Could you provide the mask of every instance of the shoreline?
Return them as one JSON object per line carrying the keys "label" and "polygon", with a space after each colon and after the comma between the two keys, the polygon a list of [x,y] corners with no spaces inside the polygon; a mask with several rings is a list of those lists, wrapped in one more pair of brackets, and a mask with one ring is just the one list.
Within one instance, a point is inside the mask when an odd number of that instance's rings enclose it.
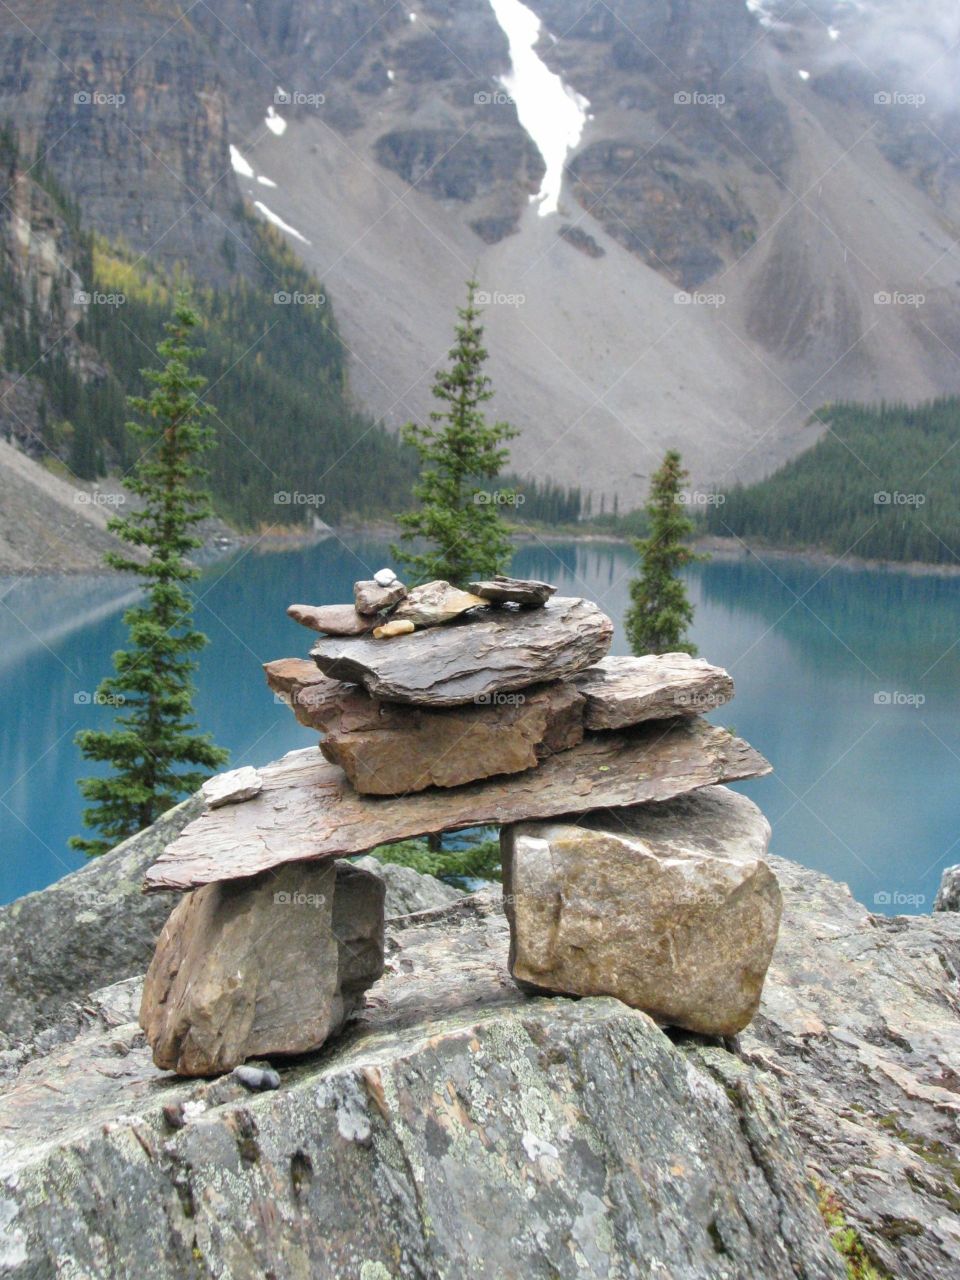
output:
{"label": "shoreline", "polygon": [[[733,538],[703,535],[690,544],[695,551],[722,562],[789,561],[807,564],[815,568],[902,574],[913,577],[933,577],[952,578],[960,576],[960,565],[912,561],[879,560],[853,556],[840,556],[816,547],[784,548]],[[221,533],[206,543],[197,558],[200,569],[206,569],[244,548],[254,547],[259,554],[276,554],[315,546],[329,538],[360,537],[379,539],[395,538],[400,533],[398,527],[385,520],[364,524],[349,523],[324,529],[262,534],[232,532],[227,540]],[[632,537],[613,533],[575,533],[567,531],[545,530],[541,532],[514,531],[510,537],[518,546],[536,543],[628,546]],[[0,580],[90,577],[116,578],[124,575],[105,566],[94,568],[21,568],[0,564]]]}

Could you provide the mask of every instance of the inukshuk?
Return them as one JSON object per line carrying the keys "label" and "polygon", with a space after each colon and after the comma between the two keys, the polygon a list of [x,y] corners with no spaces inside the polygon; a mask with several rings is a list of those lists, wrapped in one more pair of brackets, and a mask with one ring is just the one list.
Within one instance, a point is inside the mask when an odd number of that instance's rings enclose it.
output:
{"label": "inukshuk", "polygon": [[781,906],[777,883],[765,860],[770,827],[754,804],[720,784],[769,772],[769,765],[752,747],[702,716],[730,699],[734,684],[723,669],[681,653],[638,658],[608,657],[614,626],[596,605],[579,598],[559,598],[549,584],[500,577],[459,588],[437,581],[408,591],[388,569],[356,585],[354,605],[290,606],[289,616],[320,634],[307,659],[286,658],[265,664],[268,685],[321,740],[260,770],[244,769],[209,780],[206,809],[148,870],[146,889],[184,892],[163,931],[145,983],[141,1019],[158,1065],[186,1074],[215,1075],[253,1056],[310,1052],[336,1032],[383,969],[383,882],[344,860],[393,841],[490,824],[500,826],[512,976],[531,990],[615,996],[667,1023],[703,1033],[734,1034],[754,1016],[776,937]]}

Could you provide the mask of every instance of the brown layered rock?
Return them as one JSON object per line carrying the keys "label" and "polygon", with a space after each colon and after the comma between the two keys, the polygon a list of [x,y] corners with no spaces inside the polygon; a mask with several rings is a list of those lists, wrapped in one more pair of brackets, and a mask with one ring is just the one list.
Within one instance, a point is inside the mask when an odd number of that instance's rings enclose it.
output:
{"label": "brown layered rock", "polygon": [[436,580],[411,589],[397,607],[393,615],[397,619],[409,620],[419,627],[439,626],[451,622],[473,609],[484,606],[486,602],[480,597],[469,592],[461,590],[445,580]]}
{"label": "brown layered rock", "polygon": [[605,807],[633,805],[669,798],[717,782],[766,774],[771,768],[760,754],[728,732],[695,717],[667,724],[655,723],[620,732],[589,735],[577,746],[546,758],[537,768],[505,778],[472,783],[455,789],[436,789],[396,798],[365,797],[356,793],[342,769],[325,761],[315,748],[292,752],[277,763],[260,769],[264,785],[258,797],[246,803],[210,811],[188,826],[147,872],[145,882],[147,890],[186,889],[216,881],[245,877],[296,860],[329,858],[364,852],[381,843],[471,826],[507,823]]}
{"label": "brown layered rock", "polygon": [[573,679],[586,698],[586,727],[595,730],[615,729],[653,719],[664,719],[681,714],[705,713],[728,702],[734,695],[734,682],[725,670],[683,652],[635,657],[608,656]]}
{"label": "brown layered rock", "polygon": [[419,791],[429,787],[455,787],[484,778],[517,773],[535,767],[542,758],[577,745],[583,738],[583,697],[571,684],[559,682],[528,692],[504,695],[505,702],[477,706],[424,710],[397,704],[382,704],[361,693],[339,701],[333,714],[329,715],[326,736],[320,745],[325,758],[341,767],[358,793],[387,796]]}
{"label": "brown layered rock", "polygon": [[286,612],[293,620],[310,629],[331,636],[347,637],[363,635],[375,627],[377,620],[376,615],[361,615],[352,605],[342,604],[319,606],[293,604],[288,607]]}
{"label": "brown layered rock", "polygon": [[483,704],[434,709],[377,701],[357,687],[326,678],[307,660],[285,659],[264,665],[268,684],[290,704],[300,722],[327,734],[320,747],[325,757],[343,768],[355,789],[366,794],[398,795],[432,786],[453,787],[487,777],[518,772],[535,766],[542,757],[571,747],[583,740],[583,697],[571,683],[557,682],[522,693],[491,695]]}
{"label": "brown layered rock", "polygon": [[755,1015],[777,936],[781,907],[778,883],[765,858],[771,827],[750,799],[722,787],[710,787],[668,802],[592,815],[575,823],[526,823],[501,829],[505,903],[511,929],[510,969],[514,977],[539,989],[576,995],[611,995],[667,1024],[704,1034],[735,1035]]}
{"label": "brown layered rock", "polygon": [[613,638],[613,622],[595,605],[579,598],[556,598],[537,610],[504,608],[462,624],[434,627],[383,644],[369,637],[320,640],[310,652],[318,666],[327,675],[363,685],[371,695],[387,700],[433,706],[455,706],[486,696],[573,675],[604,657]]}
{"label": "brown layered rock", "polygon": [[340,1028],[362,994],[383,972],[384,885],[380,878],[343,862],[288,865],[252,880],[211,884],[183,897],[164,927],[145,980],[140,1016],[156,1065],[190,1076],[217,1075],[254,1056],[299,1054],[318,1048]]}
{"label": "brown layered rock", "polygon": [[542,607],[556,591],[556,586],[537,580],[529,580],[512,578],[505,575],[496,575],[491,579],[468,583],[469,590],[483,599],[495,604],[514,603],[524,607]]}

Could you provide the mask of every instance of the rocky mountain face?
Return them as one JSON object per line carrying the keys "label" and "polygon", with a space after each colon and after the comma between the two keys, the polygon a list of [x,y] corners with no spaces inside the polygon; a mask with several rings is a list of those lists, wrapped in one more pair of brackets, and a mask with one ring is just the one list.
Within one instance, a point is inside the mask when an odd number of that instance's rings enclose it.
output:
{"label": "rocky mountain face", "polygon": [[497,890],[464,898],[409,870],[399,897],[387,878],[386,968],[337,1045],[283,1066],[277,1091],[251,1094],[235,1076],[187,1081],[156,1070],[136,1021],[142,970],[170,900],[140,897],[138,880],[161,846],[194,815],[193,801],[102,860],[0,911],[0,947],[11,979],[0,997],[6,1048],[0,1054],[0,1268],[13,1278],[58,1274],[258,1277],[266,1273],[397,1277],[465,1273],[482,1244],[488,1274],[654,1276],[654,1262],[674,1276],[774,1280],[845,1276],[818,1214],[811,1176],[834,1194],[872,1259],[890,1275],[948,1278],[960,1259],[956,1214],[956,1063],[960,1045],[960,915],[880,920],[855,903],[843,886],[780,859],[771,862],[784,893],[784,918],[759,1014],[739,1039],[723,1042],[661,1031],[647,1016],[611,999],[525,995],[507,975],[508,931]]}
{"label": "rocky mountain face", "polygon": [[[429,0],[403,8],[378,0],[318,5],[301,0],[213,0],[183,13],[167,3],[89,5],[34,0],[17,16],[0,13],[0,118],[15,119],[25,155],[36,153],[80,206],[85,224],[167,264],[183,259],[194,274],[219,283],[250,266],[240,200],[286,227],[291,245],[330,292],[351,356],[352,386],[361,403],[393,426],[428,411],[430,378],[449,344],[451,312],[474,268],[488,296],[487,335],[499,413],[521,427],[514,466],[635,503],[665,446],[680,446],[698,487],[763,474],[813,439],[804,422],[830,399],[919,399],[957,390],[956,252],[958,115],[949,92],[917,91],[916,33],[868,36],[886,0],[857,9],[827,1],[802,8],[705,0],[619,0],[585,10],[573,0],[532,0],[541,64],[585,103],[582,135],[569,153],[557,213],[541,218],[532,202],[546,172],[521,82],[510,78],[523,38],[511,45],[490,0]],[[541,102],[564,101],[542,81]]]}

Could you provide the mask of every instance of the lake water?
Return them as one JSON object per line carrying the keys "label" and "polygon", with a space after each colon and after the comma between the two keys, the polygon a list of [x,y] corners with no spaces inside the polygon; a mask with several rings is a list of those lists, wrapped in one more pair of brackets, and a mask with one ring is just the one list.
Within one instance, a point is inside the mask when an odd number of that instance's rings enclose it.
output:
{"label": "lake water", "polygon": [[[879,912],[929,911],[943,867],[960,861],[960,718],[960,580],[818,568],[792,561],[769,564],[716,562],[694,567],[688,579],[697,614],[694,635],[703,656],[730,669],[737,683],[737,699],[711,717],[743,735],[775,764],[773,776],[742,785],[774,824],[773,851],[845,880],[860,900]],[[124,637],[121,615],[130,587],[114,578],[0,582],[0,751],[0,902],[43,887],[84,861],[65,847],[67,838],[81,829],[77,778],[89,771],[72,744],[77,728],[109,724],[110,712],[87,701]],[[198,710],[200,723],[231,751],[231,765],[264,763],[314,739],[267,690],[259,664],[269,659],[306,654],[311,634],[284,617],[287,603],[350,600],[353,582],[389,561],[384,543],[360,538],[284,553],[245,552],[209,570],[197,586],[196,620],[212,641],[200,660]],[[553,580],[562,592],[595,598],[618,624],[613,652],[626,653],[621,626],[634,557],[627,546],[537,543],[517,551],[514,572]]]}

